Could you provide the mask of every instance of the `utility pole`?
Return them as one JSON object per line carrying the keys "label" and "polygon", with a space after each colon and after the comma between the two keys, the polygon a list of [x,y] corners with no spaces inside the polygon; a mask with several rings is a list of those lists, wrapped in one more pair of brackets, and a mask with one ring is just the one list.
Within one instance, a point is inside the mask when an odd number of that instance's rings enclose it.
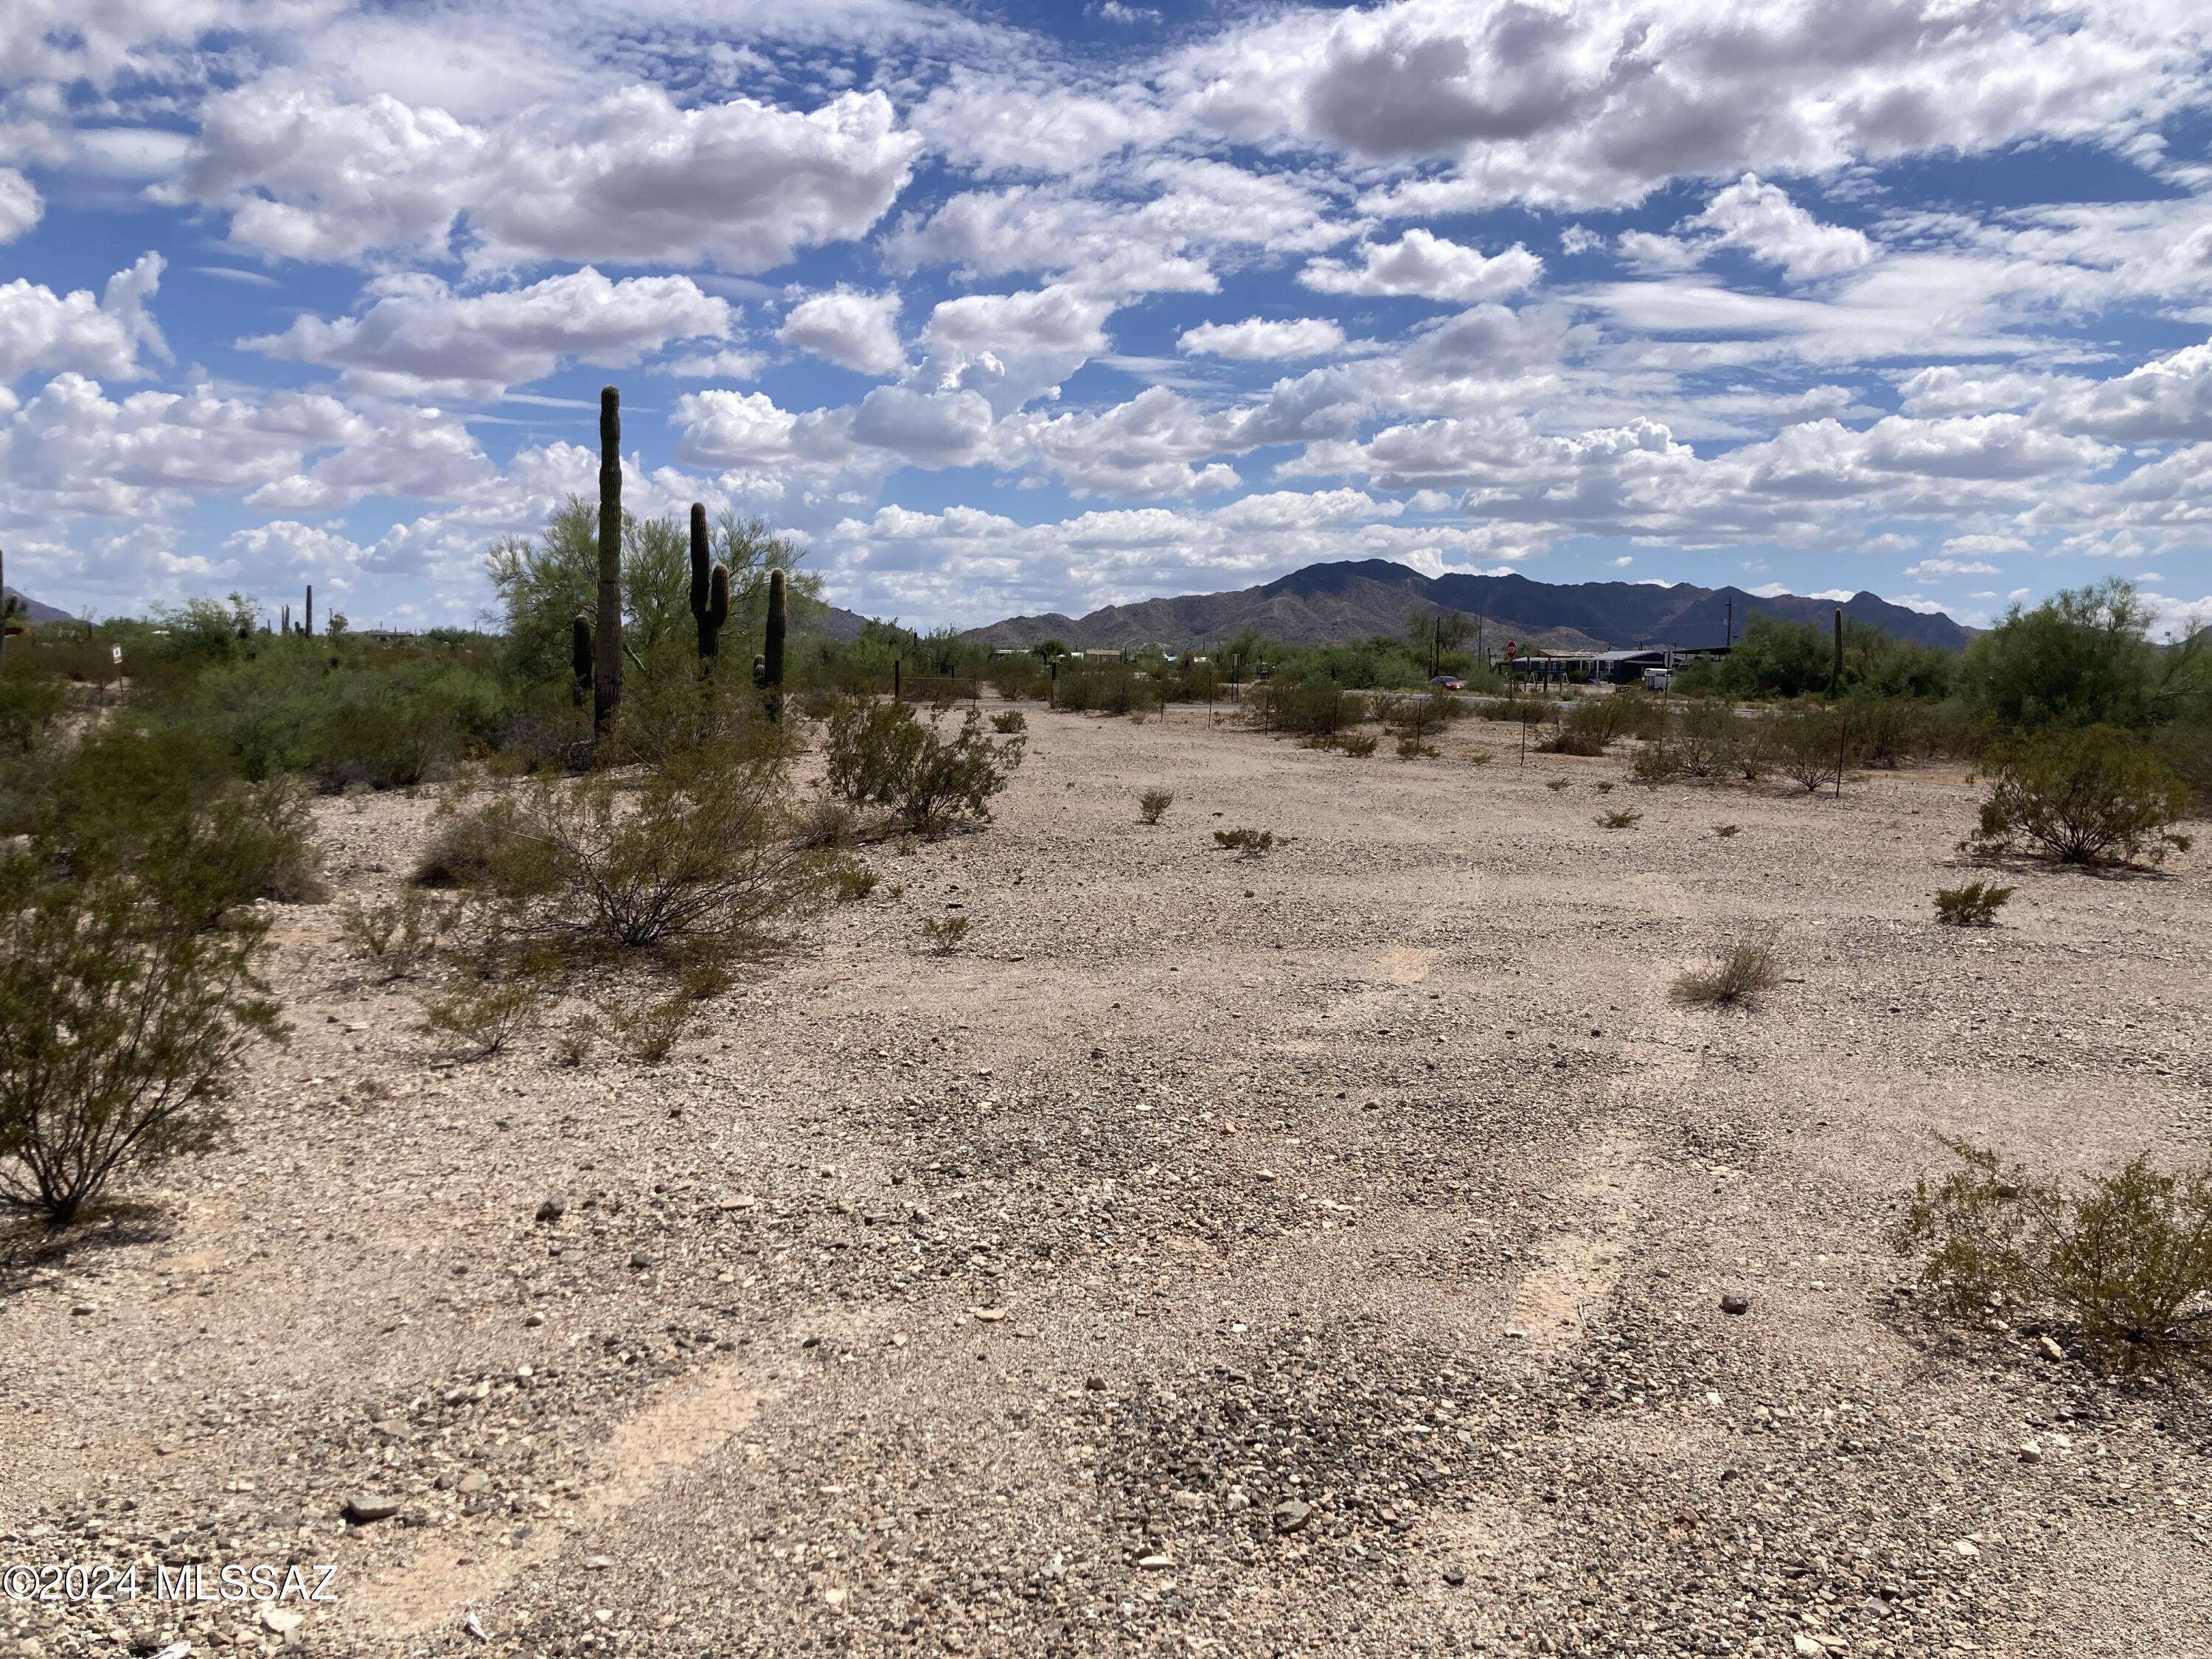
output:
{"label": "utility pole", "polygon": [[1838,606],[1833,612],[1833,655],[1831,692],[1832,696],[1841,696],[1844,664],[1844,613]]}

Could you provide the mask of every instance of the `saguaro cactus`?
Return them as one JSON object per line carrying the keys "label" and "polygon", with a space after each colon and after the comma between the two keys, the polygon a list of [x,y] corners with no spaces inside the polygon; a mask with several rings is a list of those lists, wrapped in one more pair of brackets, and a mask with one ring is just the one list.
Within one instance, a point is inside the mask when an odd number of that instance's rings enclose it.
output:
{"label": "saguaro cactus", "polygon": [[4,550],[0,550],[0,653],[4,653],[8,623],[13,622],[21,603],[12,596],[6,595],[4,590]]}
{"label": "saguaro cactus", "polygon": [[719,633],[727,619],[729,606],[729,580],[726,568],[717,561],[709,568],[709,548],[705,507],[696,501],[690,509],[690,606],[697,625],[697,651],[703,672],[719,654]]}
{"label": "saguaro cactus", "polygon": [[571,640],[571,661],[574,704],[580,708],[584,706],[592,685],[594,658],[593,627],[591,617],[580,612],[572,620]]}
{"label": "saguaro cactus", "polygon": [[289,637],[292,635],[291,609],[288,602],[282,606],[281,631],[283,635]]}
{"label": "saguaro cactus", "polygon": [[619,391],[616,386],[605,386],[601,395],[598,592],[592,684],[593,733],[602,733],[621,700],[621,567],[622,529]]}
{"label": "saguaro cactus", "polygon": [[306,589],[305,605],[302,632],[305,636],[312,637],[314,631],[314,609],[313,589],[312,584],[308,584]]}
{"label": "saguaro cactus", "polygon": [[769,571],[763,682],[769,693],[768,704],[771,718],[780,718],[782,686],[784,683],[787,629],[787,580],[785,572],[780,568]]}

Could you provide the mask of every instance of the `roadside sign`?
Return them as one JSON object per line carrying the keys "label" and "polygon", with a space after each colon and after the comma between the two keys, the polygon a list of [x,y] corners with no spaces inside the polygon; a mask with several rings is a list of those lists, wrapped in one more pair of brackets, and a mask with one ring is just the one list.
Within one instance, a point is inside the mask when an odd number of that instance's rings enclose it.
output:
{"label": "roadside sign", "polygon": [[116,665],[120,665],[123,659],[123,651],[120,645],[112,647],[112,661]]}
{"label": "roadside sign", "polygon": [[1505,647],[1505,656],[1510,662],[1517,657],[1517,645],[1516,641],[1507,641]]}

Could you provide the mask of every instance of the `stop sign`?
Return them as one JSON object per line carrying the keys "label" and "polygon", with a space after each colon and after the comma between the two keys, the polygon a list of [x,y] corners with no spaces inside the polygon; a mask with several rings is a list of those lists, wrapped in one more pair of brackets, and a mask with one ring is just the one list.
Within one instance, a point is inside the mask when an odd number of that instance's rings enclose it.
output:
{"label": "stop sign", "polygon": [[1517,646],[1516,641],[1508,641],[1505,647],[1505,654],[1509,661],[1514,659],[1517,654]]}

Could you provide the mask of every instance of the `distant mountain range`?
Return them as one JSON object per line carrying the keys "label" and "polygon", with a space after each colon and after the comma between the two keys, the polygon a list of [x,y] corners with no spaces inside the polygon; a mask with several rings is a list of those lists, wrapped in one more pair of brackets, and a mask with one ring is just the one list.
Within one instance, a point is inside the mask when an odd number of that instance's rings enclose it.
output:
{"label": "distant mountain range", "polygon": [[9,597],[21,599],[25,605],[25,615],[31,624],[73,620],[70,612],[31,599],[11,586],[0,591]]}
{"label": "distant mountain range", "polygon": [[1027,647],[1053,638],[1073,648],[1130,648],[1152,644],[1178,651],[1218,644],[1250,626],[1267,637],[1297,645],[1340,643],[1376,635],[1402,635],[1412,614],[1459,612],[1480,622],[1490,647],[1512,640],[1525,648],[1583,651],[1665,645],[1699,648],[1723,643],[1731,604],[1737,638],[1753,612],[1822,623],[1839,607],[1848,618],[1911,642],[1949,650],[1963,649],[1972,633],[1945,615],[1915,612],[1863,590],[1844,603],[1791,595],[1760,596],[1738,588],[1607,582],[1553,584],[1521,576],[1448,574],[1433,579],[1392,561],[1368,560],[1316,563],[1257,587],[1105,607],[1077,619],[1060,614],[1015,617],[969,631],[969,636],[997,647]]}

